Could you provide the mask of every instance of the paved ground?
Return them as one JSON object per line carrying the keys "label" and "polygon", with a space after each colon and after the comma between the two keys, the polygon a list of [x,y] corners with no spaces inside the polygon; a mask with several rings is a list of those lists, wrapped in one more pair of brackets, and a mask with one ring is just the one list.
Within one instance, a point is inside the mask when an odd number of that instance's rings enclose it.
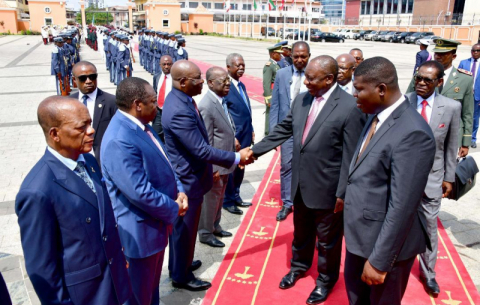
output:
{"label": "paved ground", "polygon": [[[54,81],[50,73],[50,54],[52,47],[42,45],[40,37],[32,36],[7,36],[0,38],[0,101],[2,108],[0,115],[0,195],[0,269],[6,281],[15,304],[40,304],[25,271],[18,225],[14,209],[15,196],[24,177],[39,158],[44,154],[45,142],[40,128],[36,122],[36,109],[41,100],[56,93]],[[475,283],[480,291],[480,197],[480,188],[477,187],[459,202],[444,200],[440,216],[447,231]],[[246,73],[261,78],[263,66],[267,59],[266,43],[205,36],[187,37],[187,48],[191,58],[225,67],[225,56],[233,51],[243,54],[247,65]],[[359,47],[364,50],[365,57],[384,56],[392,60],[398,69],[401,88],[405,90],[411,78],[417,46],[384,43],[348,41],[344,44],[312,44],[312,56],[324,54],[335,56],[348,51],[353,47]],[[202,278],[210,281],[214,277],[232,239],[223,239],[228,247],[221,249],[213,249],[198,243],[197,247],[196,258],[203,260],[203,266],[195,273]],[[161,295],[163,304],[200,304],[204,293],[191,293],[172,288],[167,273],[163,273],[161,284]],[[247,168],[242,193],[243,199],[248,200],[252,198],[270,161],[272,152]],[[83,59],[88,60],[97,65],[99,76],[99,87],[108,92],[115,93],[115,88],[108,80],[108,75],[100,52],[94,52],[84,45],[81,54]],[[263,132],[263,116],[264,108],[262,104],[253,102],[252,108],[255,128],[258,140]],[[243,218],[224,212],[222,222],[224,228],[235,233]],[[143,71],[137,62],[134,66],[134,75],[151,81],[153,76]],[[457,65],[461,59],[469,57],[469,46],[461,46],[458,55]],[[472,149],[471,153],[480,163],[480,152]]]}

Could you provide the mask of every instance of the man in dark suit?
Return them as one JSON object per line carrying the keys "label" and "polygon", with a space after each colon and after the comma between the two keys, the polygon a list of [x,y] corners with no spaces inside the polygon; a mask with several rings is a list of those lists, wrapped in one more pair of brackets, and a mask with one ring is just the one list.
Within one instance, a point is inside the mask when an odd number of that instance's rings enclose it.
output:
{"label": "man in dark suit", "polygon": [[93,122],[92,126],[95,130],[93,148],[94,155],[100,165],[100,159],[101,143],[105,132],[109,124],[117,109],[115,102],[115,96],[103,91],[97,87],[97,78],[98,76],[96,67],[92,63],[85,61],[81,61],[75,64],[72,72],[74,81],[75,81],[79,90],[78,92],[71,95],[71,97],[77,99],[85,105],[88,110]]}
{"label": "man in dark suit", "polygon": [[437,259],[438,245],[437,224],[442,198],[446,198],[452,190],[452,184],[455,180],[455,173],[457,164],[458,138],[457,131],[460,125],[461,105],[454,100],[435,93],[435,89],[443,84],[443,78],[444,70],[442,65],[435,61],[428,61],[421,65],[415,77],[415,91],[406,95],[412,105],[429,124],[435,137],[436,149],[434,165],[430,171],[426,188],[422,198],[421,209],[425,215],[427,223],[427,232],[433,249],[429,249],[419,257],[420,277],[427,292],[433,294],[438,294],[440,289],[435,277],[435,267]]}
{"label": "man in dark suit", "polygon": [[157,96],[157,114],[155,118],[152,123],[152,127],[161,139],[164,142],[164,134],[162,124],[162,109],[164,104],[165,98],[170,92],[172,88],[172,81],[170,71],[173,64],[172,59],[169,55],[163,55],[160,59],[160,64],[161,72],[154,75],[153,80],[153,87],[155,92]]}
{"label": "man in dark suit", "polygon": [[8,289],[1,273],[0,274],[0,298],[4,304],[5,305],[10,305],[12,304]]}
{"label": "man in dark suit", "polygon": [[429,43],[427,40],[421,39],[419,40],[420,44],[420,50],[416,55],[416,63],[415,65],[413,74],[415,74],[420,66],[422,64],[428,60],[433,58],[432,57],[427,50]]}
{"label": "man in dark suit", "polygon": [[182,184],[189,199],[189,210],[186,215],[175,220],[171,237],[169,256],[169,269],[171,273],[173,287],[194,291],[205,290],[211,287],[210,283],[196,278],[191,271],[203,196],[213,187],[213,177],[212,164],[228,168],[235,164],[245,165],[254,161],[250,148],[242,149],[237,153],[217,149],[209,145],[207,131],[195,101],[192,97],[201,93],[203,82],[200,69],[194,63],[184,60],[179,60],[172,67],[173,89],[167,97],[163,110],[162,123],[165,135],[165,141],[170,160]]}
{"label": "man in dark suit", "polygon": [[425,227],[425,216],[419,209],[420,204],[435,155],[435,143],[431,129],[400,91],[395,67],[390,61],[382,57],[376,57],[366,60],[356,68],[354,83],[358,106],[364,113],[371,114],[358,142],[349,172],[345,198],[344,212],[345,236],[347,250],[344,275],[350,304],[400,304],[407,285],[411,269],[417,254],[425,252],[426,246],[429,242]]}
{"label": "man in dark suit", "polygon": [[305,82],[308,92],[298,95],[294,101],[290,112],[284,120],[278,124],[270,134],[252,148],[255,157],[260,156],[280,145],[293,136],[292,187],[292,196],[294,208],[294,237],[292,249],[291,271],[281,280],[280,288],[285,289],[293,287],[298,279],[302,277],[311,266],[316,244],[318,249],[318,275],[315,288],[307,299],[307,304],[318,304],[325,301],[339,277],[343,227],[343,200],[347,183],[348,168],[354,152],[356,143],[365,122],[365,117],[356,107],[355,99],[336,85],[338,66],[334,58],[327,56],[319,56],[309,63],[305,71]]}
{"label": "man in dark suit", "polygon": [[[229,93],[225,98],[229,112],[233,119],[235,124],[235,133],[236,145],[240,144],[241,149],[252,146],[255,138],[255,135],[252,123],[252,115],[250,102],[245,85],[240,80],[245,71],[245,63],[242,55],[236,53],[232,53],[227,56],[226,63],[231,84]],[[223,208],[233,214],[241,215],[244,212],[237,207],[250,207],[252,204],[248,202],[244,202],[240,196],[240,188],[243,181],[245,171],[243,167],[236,167],[233,173],[230,174],[227,185],[223,202]]]}
{"label": "man in dark suit", "polygon": [[[302,41],[293,44],[293,64],[286,69],[282,69],[278,71],[275,79],[271,102],[269,119],[270,127],[272,131],[276,125],[284,120],[290,111],[292,103],[298,95],[307,91],[307,88],[304,83],[305,77],[304,70],[308,63],[310,56],[310,48],[308,43]],[[284,221],[293,209],[293,204],[291,196],[292,184],[292,169],[293,147],[293,136],[281,145],[281,165],[280,169],[281,191],[281,198],[283,206],[276,216],[277,221]]]}
{"label": "man in dark suit", "polygon": [[129,273],[132,283],[133,295],[129,300],[128,305],[160,304],[159,284],[165,248],[168,242],[168,233],[178,215],[185,215],[188,205],[188,201],[181,184],[177,178],[164,147],[159,139],[148,124],[156,116],[156,95],[151,85],[143,79],[131,77],[122,81],[117,89],[116,100],[119,108],[105,134],[102,147],[102,168],[118,224],[118,229],[129,267]]}
{"label": "man in dark suit", "polygon": [[16,199],[16,213],[18,217],[27,273],[42,304],[122,304],[129,298],[131,291],[127,270],[127,264],[124,257],[112,208],[100,169],[94,157],[90,154],[94,141],[92,122],[86,107],[75,99],[55,96],[46,99],[40,103],[37,114],[48,145],[44,155],[32,169],[23,182]]}

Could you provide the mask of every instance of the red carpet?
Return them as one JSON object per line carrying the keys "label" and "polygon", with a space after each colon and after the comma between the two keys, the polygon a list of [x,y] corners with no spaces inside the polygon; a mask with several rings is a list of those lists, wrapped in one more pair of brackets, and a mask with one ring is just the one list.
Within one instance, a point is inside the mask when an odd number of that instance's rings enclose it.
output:
{"label": "red carpet", "polygon": [[[279,154],[276,152],[253,200],[253,206],[249,208],[247,214],[240,227],[228,252],[213,281],[213,287],[209,289],[203,301],[204,305],[215,304],[219,305],[268,304],[304,304],[314,287],[317,274],[315,260],[306,277],[298,281],[295,287],[288,290],[282,290],[278,288],[279,281],[289,270],[291,255],[291,244],[293,237],[292,214],[285,222],[276,222],[275,217],[280,207],[279,202],[280,195],[279,172],[280,165]],[[437,267],[437,279],[442,291],[438,298],[433,298],[426,294],[418,278],[418,260],[414,265],[407,290],[402,304],[411,305],[468,305],[480,304],[480,297],[458,254],[439,221],[439,249]],[[348,304],[343,277],[343,263],[340,278],[330,296],[324,304]]]}

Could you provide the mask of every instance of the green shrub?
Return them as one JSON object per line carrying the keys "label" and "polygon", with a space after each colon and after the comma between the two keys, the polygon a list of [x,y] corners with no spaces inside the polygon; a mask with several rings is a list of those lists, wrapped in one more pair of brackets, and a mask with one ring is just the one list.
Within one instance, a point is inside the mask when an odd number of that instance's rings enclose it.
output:
{"label": "green shrub", "polygon": [[181,34],[181,31],[178,31],[178,30],[173,33],[177,34]]}
{"label": "green shrub", "polygon": [[203,30],[201,28],[199,31],[200,36],[201,35],[203,35]]}

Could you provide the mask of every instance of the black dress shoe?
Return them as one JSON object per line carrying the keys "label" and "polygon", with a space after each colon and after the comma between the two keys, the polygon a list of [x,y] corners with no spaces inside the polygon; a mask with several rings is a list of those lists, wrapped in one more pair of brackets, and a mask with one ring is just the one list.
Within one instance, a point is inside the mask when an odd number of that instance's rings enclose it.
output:
{"label": "black dress shoe", "polygon": [[212,247],[225,247],[225,244],[219,240],[215,238],[212,239],[207,241],[208,242],[202,242],[201,240],[201,243],[208,245]]}
{"label": "black dress shoe", "polygon": [[247,207],[252,206],[252,203],[248,202],[244,202],[244,201],[240,199],[236,201],[235,204],[236,206],[244,208]]}
{"label": "black dress shoe", "polygon": [[276,220],[278,221],[282,221],[286,219],[289,214],[292,213],[292,209],[291,207],[287,207],[283,206],[276,216]]}
{"label": "black dress shoe", "polygon": [[172,280],[172,286],[176,288],[185,289],[191,291],[201,291],[209,289],[212,286],[210,282],[205,281],[195,278],[196,279],[190,281],[186,283],[178,283]]}
{"label": "black dress shoe", "polygon": [[218,232],[215,232],[212,234],[218,237],[231,237],[233,234],[229,232],[222,230],[223,231],[216,233]]}
{"label": "black dress shoe", "polygon": [[297,281],[301,278],[304,277],[305,273],[304,272],[300,272],[290,271],[288,274],[283,277],[280,283],[279,287],[282,289],[288,289],[294,286]]}
{"label": "black dress shoe", "polygon": [[328,294],[330,290],[326,288],[322,287],[316,286],[314,290],[311,293],[309,297],[306,302],[308,304],[319,304],[323,302],[327,299]]}
{"label": "black dress shoe", "polygon": [[239,208],[234,205],[235,206],[224,207],[224,209],[233,214],[240,215],[244,214],[243,213],[243,211],[239,209]]}
{"label": "black dress shoe", "polygon": [[476,142],[472,142],[471,147],[473,148],[477,148]]}
{"label": "black dress shoe", "polygon": [[440,293],[440,289],[438,284],[435,279],[436,278],[430,279],[428,279],[422,278],[422,282],[424,286],[424,288],[426,292],[432,294],[437,295]]}
{"label": "black dress shoe", "polygon": [[199,260],[193,260],[193,261],[189,269],[191,270],[189,271],[194,271],[200,268],[202,264],[203,263]]}

